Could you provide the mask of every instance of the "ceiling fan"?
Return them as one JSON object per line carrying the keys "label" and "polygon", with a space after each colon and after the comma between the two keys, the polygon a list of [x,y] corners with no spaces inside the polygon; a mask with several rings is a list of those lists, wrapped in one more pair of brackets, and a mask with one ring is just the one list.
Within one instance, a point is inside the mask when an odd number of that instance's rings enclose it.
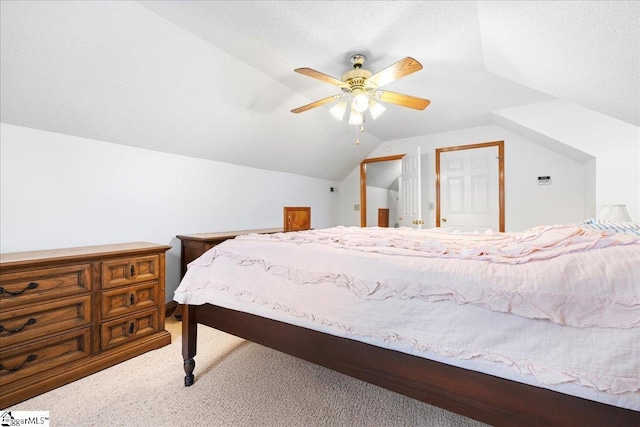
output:
{"label": "ceiling fan", "polygon": [[407,57],[374,74],[362,67],[367,58],[362,54],[356,54],[350,57],[353,69],[344,74],[340,80],[310,68],[298,68],[293,71],[322,81],[340,87],[344,93],[328,97],[292,110],[293,113],[299,113],[336,101],[340,101],[330,111],[333,116],[339,120],[343,119],[349,103],[351,108],[349,123],[353,125],[361,125],[364,121],[364,112],[369,110],[374,120],[386,109],[378,101],[389,103],[418,110],[423,110],[430,104],[429,100],[399,93],[378,89],[382,86],[421,70],[422,66],[417,60]]}

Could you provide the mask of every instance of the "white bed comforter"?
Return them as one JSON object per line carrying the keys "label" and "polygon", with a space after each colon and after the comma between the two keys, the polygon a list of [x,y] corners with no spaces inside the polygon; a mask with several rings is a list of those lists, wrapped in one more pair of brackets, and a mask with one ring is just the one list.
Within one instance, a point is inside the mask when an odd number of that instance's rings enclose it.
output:
{"label": "white bed comforter", "polygon": [[191,264],[175,295],[176,302],[191,304],[211,303],[444,362],[640,411],[640,241],[632,236],[605,231],[586,230],[570,225],[539,226],[525,232],[476,235],[450,234],[437,229],[429,230],[343,227],[266,235],[249,234],[221,243]]}

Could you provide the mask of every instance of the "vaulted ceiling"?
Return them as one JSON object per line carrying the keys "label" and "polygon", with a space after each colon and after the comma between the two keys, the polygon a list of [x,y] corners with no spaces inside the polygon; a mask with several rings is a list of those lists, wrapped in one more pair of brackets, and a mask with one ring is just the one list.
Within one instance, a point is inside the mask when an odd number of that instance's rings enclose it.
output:
{"label": "vaulted ceiling", "polygon": [[[4,1],[0,2],[1,122],[155,150],[339,181],[382,142],[493,123],[490,111],[559,98],[640,126],[640,4],[636,2],[579,1],[523,2],[316,1],[312,2],[274,1],[175,1],[145,2],[102,1],[42,2]],[[292,115],[291,109],[340,92],[338,88],[293,72],[294,68],[309,67],[338,78],[351,68],[349,57],[356,52],[367,55],[365,67],[374,73],[409,55],[421,62],[425,69],[387,85],[386,89],[430,99],[432,104],[422,112],[387,104],[387,111],[377,120],[367,122],[356,146],[356,128],[331,117],[327,106]]]}

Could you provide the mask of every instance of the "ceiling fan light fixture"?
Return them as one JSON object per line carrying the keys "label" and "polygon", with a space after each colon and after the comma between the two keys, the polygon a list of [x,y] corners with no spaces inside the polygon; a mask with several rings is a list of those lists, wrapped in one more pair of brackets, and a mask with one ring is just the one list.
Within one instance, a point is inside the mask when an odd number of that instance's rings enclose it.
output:
{"label": "ceiling fan light fixture", "polygon": [[346,111],[347,105],[346,101],[341,101],[329,110],[332,116],[338,120],[342,121],[345,115]]}
{"label": "ceiling fan light fixture", "polygon": [[419,62],[410,57],[406,57],[386,68],[374,74],[362,67],[367,57],[361,54],[356,54],[351,57],[353,69],[343,74],[341,80],[307,67],[298,68],[293,71],[338,87],[342,90],[342,94],[333,95],[291,110],[292,113],[299,113],[337,101],[339,102],[330,109],[331,115],[340,121],[344,120],[347,108],[350,112],[348,123],[353,126],[360,126],[361,131],[364,131],[363,124],[366,119],[366,110],[370,112],[372,119],[377,119],[387,109],[383,104],[388,103],[417,110],[423,110],[430,104],[429,100],[399,93],[379,89],[379,87],[419,71],[423,68]]}
{"label": "ceiling fan light fixture", "polygon": [[352,107],[349,119],[349,124],[355,126],[363,124],[363,113],[358,111],[354,108]]}
{"label": "ceiling fan light fixture", "polygon": [[363,92],[361,92],[356,94],[353,98],[352,103],[352,108],[357,111],[357,112],[362,113],[368,109],[369,105],[369,97]]}
{"label": "ceiling fan light fixture", "polygon": [[369,102],[369,110],[373,119],[377,119],[386,109],[383,105],[371,99]]}

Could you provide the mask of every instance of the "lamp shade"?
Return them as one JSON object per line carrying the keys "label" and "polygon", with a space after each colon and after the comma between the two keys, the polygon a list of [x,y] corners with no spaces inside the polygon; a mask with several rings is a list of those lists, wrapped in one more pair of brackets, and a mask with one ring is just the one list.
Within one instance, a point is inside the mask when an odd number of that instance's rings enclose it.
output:
{"label": "lamp shade", "polygon": [[608,219],[611,221],[631,221],[631,219],[624,204],[617,205],[611,205],[609,210]]}
{"label": "lamp shade", "polygon": [[363,122],[363,114],[352,108],[351,111],[349,119],[349,124],[354,126],[361,125]]}
{"label": "lamp shade", "polygon": [[333,107],[330,110],[331,115],[338,120],[343,120],[346,111],[347,105],[346,101],[341,101]]}
{"label": "lamp shade", "polygon": [[380,116],[385,110],[385,108],[382,104],[375,102],[372,98],[369,102],[369,110],[374,120]]}
{"label": "lamp shade", "polygon": [[607,219],[609,214],[610,209],[610,205],[604,205],[599,212],[596,218],[599,219]]}
{"label": "lamp shade", "polygon": [[618,204],[616,205],[605,205],[601,210],[597,217],[599,219],[608,221],[619,222],[627,222],[631,221],[631,219],[624,204]]}

